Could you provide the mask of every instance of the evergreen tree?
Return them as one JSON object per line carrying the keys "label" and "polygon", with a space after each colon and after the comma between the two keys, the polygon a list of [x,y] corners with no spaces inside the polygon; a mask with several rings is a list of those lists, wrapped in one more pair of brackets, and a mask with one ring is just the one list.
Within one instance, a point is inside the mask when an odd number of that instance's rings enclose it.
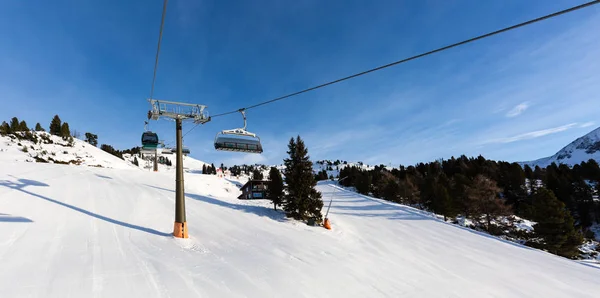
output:
{"label": "evergreen tree", "polygon": [[409,205],[413,206],[417,206],[422,210],[422,204],[420,200],[420,190],[413,181],[414,180],[407,177],[405,179],[400,181],[399,186],[399,192],[403,202]]}
{"label": "evergreen tree", "polygon": [[461,212],[465,217],[469,217],[473,212],[473,208],[474,204],[471,202],[471,198],[468,194],[468,188],[471,184],[472,181],[466,176],[460,173],[455,175],[451,178],[450,185],[450,190],[451,196],[455,202],[454,206],[458,209],[457,211]]}
{"label": "evergreen tree", "polygon": [[366,171],[360,171],[356,177],[356,179],[355,186],[357,191],[361,194],[368,195],[370,190],[372,179],[370,174]]}
{"label": "evergreen tree", "polygon": [[118,150],[114,149],[111,145],[103,144],[100,147],[100,149],[104,151],[120,158],[123,159],[122,152],[121,152]]}
{"label": "evergreen tree", "polygon": [[266,194],[266,198],[272,201],[274,209],[277,210],[277,205],[281,205],[283,201],[284,194],[283,189],[284,191],[283,179],[278,169],[272,166],[269,172],[269,177],[270,182],[269,182]]}
{"label": "evergreen tree", "polygon": [[213,163],[211,163],[210,170],[211,174],[216,175],[217,171],[216,173],[216,168]]}
{"label": "evergreen tree", "polygon": [[10,122],[10,128],[11,132],[15,132],[20,131],[20,125],[19,121],[17,117],[13,117]]}
{"label": "evergreen tree", "polygon": [[400,192],[400,186],[396,180],[392,177],[387,177],[389,178],[384,179],[379,182],[379,185],[381,185],[381,195],[383,199],[393,202],[401,203]]}
{"label": "evergreen tree", "polygon": [[586,228],[590,226],[594,223],[594,215],[595,211],[594,204],[592,189],[583,179],[580,178],[573,182],[571,186],[572,188],[571,193],[574,199],[577,208],[576,217],[580,226]]}
{"label": "evergreen tree", "polygon": [[137,166],[139,166],[139,163],[137,157],[134,157],[134,159],[133,164]]}
{"label": "evergreen tree", "polygon": [[39,131],[45,131],[43,127],[41,126],[39,122],[37,124],[36,122],[35,131],[41,132]]}
{"label": "evergreen tree", "polygon": [[4,135],[7,134],[11,133],[11,130],[9,125],[4,120],[0,126],[0,134]]}
{"label": "evergreen tree", "polygon": [[93,146],[97,146],[98,142],[98,136],[95,134],[89,133],[91,132],[86,132],[85,135],[85,141],[89,143],[89,144]]}
{"label": "evergreen tree", "polygon": [[202,169],[202,174],[209,174],[207,172],[207,168],[205,164],[203,164]]}
{"label": "evergreen tree", "polygon": [[29,129],[25,121],[23,119],[19,124],[19,131],[29,131]]}
{"label": "evergreen tree", "polygon": [[62,123],[61,120],[58,115],[55,115],[52,120],[50,124],[50,129],[49,129],[51,134],[54,135],[60,136],[61,134]]}
{"label": "evergreen tree", "polygon": [[220,167],[223,172],[227,169],[224,165],[222,162]]}
{"label": "evergreen tree", "polygon": [[308,155],[308,151],[302,139],[298,135],[295,141],[292,137],[288,145],[288,150],[289,158],[284,159],[285,171],[285,180],[287,193],[284,200],[284,209],[287,215],[296,219],[303,219],[314,218],[320,221],[322,218],[321,211],[323,204],[320,193],[314,188],[316,185],[312,170],[312,163]]}
{"label": "evergreen tree", "polygon": [[61,138],[62,136],[63,140],[65,140],[70,137],[71,132],[70,131],[69,126],[67,122],[63,122],[61,127],[60,134]]}
{"label": "evergreen tree", "polygon": [[526,165],[525,164],[524,169],[525,178],[529,179],[531,181],[533,178],[533,169],[528,165]]}
{"label": "evergreen tree", "polygon": [[452,200],[447,189],[444,185],[438,184],[436,188],[435,193],[436,199],[434,208],[437,209],[436,213],[444,215],[444,221],[446,221],[448,217],[453,218],[457,216],[456,208],[453,204]]}
{"label": "evergreen tree", "polygon": [[565,204],[557,199],[555,195],[549,190],[541,187],[534,196],[535,220],[537,222],[534,226],[535,233],[543,239],[541,246],[549,252],[571,258],[577,256],[577,247],[582,243],[583,239],[581,235],[574,229],[573,219],[565,207]]}
{"label": "evergreen tree", "polygon": [[253,171],[252,178],[254,180],[263,180],[263,175],[262,171],[258,170],[260,169],[256,169]]}

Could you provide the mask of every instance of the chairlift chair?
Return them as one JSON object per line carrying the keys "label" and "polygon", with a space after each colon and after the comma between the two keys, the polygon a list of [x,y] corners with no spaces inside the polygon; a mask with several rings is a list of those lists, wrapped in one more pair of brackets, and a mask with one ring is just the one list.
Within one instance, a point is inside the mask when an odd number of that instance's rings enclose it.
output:
{"label": "chairlift chair", "polygon": [[146,120],[144,123],[144,132],[142,135],[141,139],[142,145],[142,149],[148,150],[157,148],[159,143],[158,135],[148,130],[148,124],[149,124]]}
{"label": "chairlift chair", "polygon": [[[190,154],[190,149],[186,147],[183,147],[182,150],[182,154],[186,155],[189,154]],[[177,148],[172,148],[171,151],[173,153],[177,153]]]}
{"label": "chairlift chair", "polygon": [[242,114],[244,121],[244,127],[228,130],[224,130],[216,134],[214,144],[216,150],[226,151],[253,153],[262,153],[263,149],[261,144],[260,139],[257,135],[246,130],[247,124],[245,110],[242,109],[238,111]]}
{"label": "chairlift chair", "polygon": [[142,146],[143,149],[155,149],[157,148],[159,143],[158,136],[157,134],[150,131],[147,131],[143,133],[141,138]]}

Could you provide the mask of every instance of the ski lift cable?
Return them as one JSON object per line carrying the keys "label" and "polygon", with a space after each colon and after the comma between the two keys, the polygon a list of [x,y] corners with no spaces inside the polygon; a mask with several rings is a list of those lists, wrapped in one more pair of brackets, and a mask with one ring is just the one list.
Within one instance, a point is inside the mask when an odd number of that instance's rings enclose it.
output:
{"label": "ski lift cable", "polygon": [[166,10],[168,2],[168,0],[164,0],[163,5],[160,28],[159,32],[159,36],[157,45],[157,49],[155,58],[155,62],[153,72],[153,76],[151,86],[150,99],[154,98],[153,97],[155,86],[156,77],[159,58],[160,48],[162,39],[164,24],[166,14]]}
{"label": "ski lift cable", "polygon": [[[546,15],[527,21],[501,29],[458,42],[426,52],[400,60],[354,74],[332,81],[279,97],[252,105],[247,107],[213,115],[209,118],[219,117],[231,114],[237,113],[241,110],[246,110],[269,104],[275,102],[308,92],[348,80],[377,71],[404,63],[413,60],[427,56],[469,43],[522,27],[578,10],[600,3],[600,0],[596,0]],[[183,135],[184,137],[198,126],[197,124]]]}
{"label": "ski lift cable", "polygon": [[159,59],[159,56],[162,38],[167,5],[168,4],[168,0],[164,0],[162,14],[160,28],[158,41],[154,67],[153,73],[153,77],[151,86],[150,99],[153,99],[153,95],[155,86],[156,76]]}

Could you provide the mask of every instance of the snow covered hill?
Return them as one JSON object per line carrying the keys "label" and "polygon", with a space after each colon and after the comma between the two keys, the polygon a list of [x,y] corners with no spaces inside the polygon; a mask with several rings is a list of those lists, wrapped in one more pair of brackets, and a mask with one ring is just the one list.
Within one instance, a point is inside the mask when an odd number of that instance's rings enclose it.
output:
{"label": "snow covered hill", "polygon": [[[144,158],[142,158],[141,154],[124,154],[123,156],[124,160],[132,164],[133,164],[136,159],[138,160],[138,167],[142,169],[149,170],[153,170],[153,155],[144,155]],[[198,174],[202,173],[202,167],[206,165],[207,166],[211,165],[203,161],[198,160],[188,156],[183,156],[183,166],[184,172],[196,173]],[[176,154],[166,154],[158,153],[159,158],[165,158],[171,161],[172,165],[168,166],[164,164],[158,164],[158,168],[159,172],[168,171],[175,171],[176,159]]]}
{"label": "snow covered hill", "polygon": [[239,201],[239,191],[235,184],[216,176],[185,172],[187,220],[191,239],[176,239],[170,236],[174,218],[174,173],[34,163],[0,160],[0,297],[333,297],[596,297],[600,289],[600,270],[592,267],[443,222],[412,209],[340,189],[326,182],[317,186],[325,201],[334,198],[330,216],[333,227],[331,231],[287,219],[266,201]]}
{"label": "snow covered hill", "polygon": [[520,162],[519,164],[524,165],[528,165],[532,167],[538,166],[542,168],[546,167],[553,162],[557,164],[566,164],[570,166],[592,159],[600,162],[600,127],[577,139],[562,149],[552,156],[535,160],[536,161]]}
{"label": "snow covered hill", "polygon": [[71,142],[45,132],[29,132],[31,138],[25,137],[25,133],[18,133],[19,137],[12,135],[0,136],[0,163],[11,161],[39,162],[58,163],[65,163],[77,165],[123,169],[136,167],[129,163],[81,140],[74,138]]}
{"label": "snow covered hill", "polygon": [[[147,165],[152,163],[147,162],[138,155],[124,154],[124,159],[121,159],[81,140],[73,138],[72,141],[64,140],[60,137],[52,135],[46,132],[35,132],[30,132],[31,137],[26,137],[24,133],[17,133],[20,135],[8,135],[4,136],[0,135],[0,163],[11,161],[33,162],[57,164],[65,164],[108,168],[129,169],[134,169],[138,168],[148,170]],[[210,165],[206,163],[188,156],[183,156],[184,171],[188,172],[201,173],[203,165]],[[174,166],[167,166],[159,163],[159,171],[175,171],[175,154],[159,154],[159,156],[169,158]],[[133,165],[134,157],[138,158],[138,166]]]}

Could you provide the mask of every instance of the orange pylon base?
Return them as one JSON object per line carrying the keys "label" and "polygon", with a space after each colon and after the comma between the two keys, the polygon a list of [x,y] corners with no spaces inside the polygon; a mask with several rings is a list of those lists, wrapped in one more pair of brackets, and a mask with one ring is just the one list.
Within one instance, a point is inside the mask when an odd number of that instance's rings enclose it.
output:
{"label": "orange pylon base", "polygon": [[179,222],[175,222],[174,225],[174,229],[173,236],[179,238],[189,238],[188,234],[188,230],[186,222],[181,223]]}
{"label": "orange pylon base", "polygon": [[325,218],[323,224],[323,225],[326,229],[331,230],[331,226],[330,221],[328,218]]}

